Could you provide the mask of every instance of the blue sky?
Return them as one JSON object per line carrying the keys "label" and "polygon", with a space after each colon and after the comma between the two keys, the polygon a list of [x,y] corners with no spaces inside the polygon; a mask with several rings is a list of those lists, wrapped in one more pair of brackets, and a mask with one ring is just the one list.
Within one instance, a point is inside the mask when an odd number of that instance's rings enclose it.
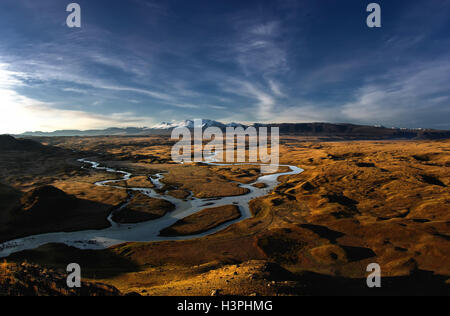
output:
{"label": "blue sky", "polygon": [[378,1],[382,10],[382,28],[372,30],[366,26],[366,6],[372,1],[354,0],[258,0],[161,1],[151,0],[77,0],[82,9],[82,29],[69,29],[65,24],[68,13],[64,10],[71,0],[0,0],[0,133],[17,133],[30,130],[83,129],[117,126],[151,126],[162,121],[205,118],[229,122],[344,122],[403,127],[450,128],[450,1],[440,0],[402,1]]}

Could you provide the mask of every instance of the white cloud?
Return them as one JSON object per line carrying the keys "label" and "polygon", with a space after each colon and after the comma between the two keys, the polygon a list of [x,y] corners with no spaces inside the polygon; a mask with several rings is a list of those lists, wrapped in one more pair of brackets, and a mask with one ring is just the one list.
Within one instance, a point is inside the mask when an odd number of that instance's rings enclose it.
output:
{"label": "white cloud", "polygon": [[271,22],[258,24],[250,28],[249,32],[257,35],[268,36],[278,35],[278,34],[280,30],[280,23],[277,21],[269,21]]}
{"label": "white cloud", "polygon": [[238,63],[242,68],[245,74],[248,75],[256,73],[261,75],[275,73],[284,73],[288,68],[287,54],[286,49],[282,46],[281,35],[281,24],[277,21],[272,21],[265,23],[261,23],[260,19],[251,19],[247,16],[238,19],[236,25],[237,33],[237,38],[233,44],[232,48],[236,55],[236,59]]}
{"label": "white cloud", "polygon": [[2,63],[0,63],[0,86],[6,87],[13,86],[22,86],[25,79],[30,78],[25,73],[11,70],[8,64]]}
{"label": "white cloud", "polygon": [[271,95],[263,91],[254,84],[250,82],[241,80],[231,79],[224,85],[221,87],[226,91],[230,93],[238,95],[255,100],[257,109],[255,112],[252,108],[253,116],[262,120],[266,120],[273,117],[273,108],[276,102],[275,98]]}
{"label": "white cloud", "polygon": [[274,94],[278,96],[283,97],[285,96],[283,92],[281,91],[281,87],[279,83],[273,80],[270,80],[268,81],[270,88]]}
{"label": "white cloud", "polygon": [[415,64],[406,68],[395,69],[372,83],[361,88],[355,93],[355,100],[342,106],[342,114],[348,119],[369,123],[378,122],[388,124],[398,123],[406,126],[427,124],[427,118],[433,117],[438,118],[447,115],[450,109],[448,95],[450,88],[450,59],[439,59],[429,63]]}
{"label": "white cloud", "polygon": [[[47,103],[22,95],[16,91],[17,87],[21,87],[25,85],[24,80],[30,78],[30,75],[17,71],[11,71],[9,65],[2,63],[0,67],[0,133],[8,133],[15,134],[27,131],[52,131],[60,129],[95,129],[116,126],[121,127],[133,125],[135,126],[152,125],[153,121],[151,117],[139,116],[131,112],[99,114],[82,111],[62,109],[58,109],[55,103]],[[70,92],[85,93],[84,89],[66,88],[62,90]],[[105,89],[132,91],[137,90],[120,87],[110,87],[106,86]],[[138,91],[150,95],[155,95],[150,91],[144,90]],[[102,101],[95,101],[95,105]]]}
{"label": "white cloud", "polygon": [[131,112],[105,114],[105,115],[96,114],[72,110],[56,109],[53,104],[47,104],[37,100],[23,96],[12,90],[6,89],[0,89],[0,110],[2,114],[0,116],[0,133],[8,133],[15,134],[27,131],[52,131],[62,129],[71,129],[75,127],[78,129],[99,129],[114,126],[120,127],[131,126],[150,126],[155,122],[149,117],[139,116]]}
{"label": "white cloud", "polygon": [[72,88],[63,88],[62,90],[66,92],[71,92],[81,94],[87,94],[87,91],[82,89]]}

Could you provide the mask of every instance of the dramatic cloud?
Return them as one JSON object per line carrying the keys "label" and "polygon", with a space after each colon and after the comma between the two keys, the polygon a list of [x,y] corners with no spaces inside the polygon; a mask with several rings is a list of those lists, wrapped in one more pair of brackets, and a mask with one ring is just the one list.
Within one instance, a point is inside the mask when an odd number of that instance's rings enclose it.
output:
{"label": "dramatic cloud", "polygon": [[81,29],[70,29],[65,26],[66,12],[57,1],[1,0],[0,5],[0,106],[2,110],[0,133],[36,130],[100,128],[112,126],[152,125],[162,121],[181,120],[197,117],[226,121],[257,122],[294,122],[323,121],[380,124],[391,126],[449,128],[450,23],[446,13],[450,8],[448,1],[411,2],[404,0],[380,2],[383,12],[383,28],[370,30],[365,24],[365,7],[352,1],[282,1],[258,2],[193,0],[188,2],[136,0],[125,3],[102,0],[79,2],[83,10],[83,24]]}

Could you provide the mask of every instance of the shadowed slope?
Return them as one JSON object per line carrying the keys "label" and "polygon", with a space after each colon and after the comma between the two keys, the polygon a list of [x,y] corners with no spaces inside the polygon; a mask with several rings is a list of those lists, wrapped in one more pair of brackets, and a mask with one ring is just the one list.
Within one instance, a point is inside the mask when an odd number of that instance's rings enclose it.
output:
{"label": "shadowed slope", "polygon": [[52,232],[85,230],[90,229],[100,229],[109,227],[110,225],[106,218],[111,212],[112,206],[77,198],[62,191],[52,186],[43,186],[32,190],[23,194],[17,191],[0,193],[0,200],[5,202],[10,206],[0,209],[0,243],[9,240],[21,237]]}

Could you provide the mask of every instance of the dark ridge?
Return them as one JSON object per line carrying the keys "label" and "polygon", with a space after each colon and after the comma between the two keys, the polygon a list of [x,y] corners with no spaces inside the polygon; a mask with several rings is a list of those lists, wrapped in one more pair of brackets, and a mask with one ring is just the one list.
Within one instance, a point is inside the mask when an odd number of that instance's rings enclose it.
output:
{"label": "dark ridge", "polygon": [[374,163],[366,163],[363,162],[355,164],[359,167],[371,168],[376,167]]}
{"label": "dark ridge", "polygon": [[412,219],[413,222],[420,223],[426,223],[431,221],[427,219],[426,219]]}
{"label": "dark ridge", "polygon": [[415,160],[423,162],[427,162],[430,161],[430,157],[423,155],[414,155],[412,156]]}
{"label": "dark ridge", "polygon": [[440,233],[435,233],[434,235],[442,238],[448,241],[450,241],[450,237],[449,235],[445,235]]}
{"label": "dark ridge", "polygon": [[19,264],[15,263],[4,263],[0,275],[0,296],[119,296],[123,294],[114,287],[109,285],[100,283],[83,281],[80,288],[67,288],[67,274],[61,271],[56,271],[39,265],[23,262]]}
{"label": "dark ridge", "polygon": [[327,195],[323,195],[322,197],[326,198],[331,203],[337,203],[345,207],[346,207],[350,210],[355,213],[359,213],[359,212],[356,206],[359,202],[350,198],[349,198],[342,194],[329,194]]}
{"label": "dark ridge", "polygon": [[298,293],[305,295],[321,295],[344,296],[348,295],[359,296],[403,296],[407,295],[420,296],[430,296],[435,295],[444,296],[448,296],[450,286],[447,281],[449,276],[443,275],[435,275],[432,271],[416,270],[408,276],[382,277],[382,288],[369,288],[366,284],[366,279],[359,279],[339,277],[319,274],[312,272],[303,272],[297,276],[297,280],[303,287],[299,289]]}
{"label": "dark ridge", "polygon": [[25,139],[17,139],[12,136],[8,135],[0,135],[0,150],[3,150],[8,151],[6,150],[15,151],[28,151],[41,150],[45,148],[47,148],[41,144],[40,143],[33,140]]}
{"label": "dark ridge", "polygon": [[136,272],[140,270],[137,264],[131,260],[114,252],[110,249],[96,250],[85,250],[63,244],[54,243],[50,243],[31,250],[26,250],[12,254],[8,258],[8,262],[15,262],[20,263],[25,261],[32,262],[41,265],[49,266],[57,268],[66,269],[68,262],[77,262],[82,268],[82,274],[83,278],[98,279],[104,279],[113,277],[132,272]]}
{"label": "dark ridge", "polygon": [[446,187],[446,185],[438,179],[433,176],[427,175],[420,175],[422,181],[428,184],[435,185],[439,186]]}
{"label": "dark ridge", "polygon": [[450,138],[450,131],[445,130],[419,129],[406,129],[369,126],[351,124],[315,123],[281,123],[279,124],[255,124],[255,127],[267,126],[268,127],[278,127],[280,131],[280,134],[307,136],[339,136],[352,139],[393,139],[399,138],[414,139],[443,139]]}
{"label": "dark ridge", "polygon": [[345,236],[345,234],[337,231],[332,230],[324,226],[308,224],[301,224],[300,227],[313,231],[314,233],[318,235],[322,238],[324,238],[328,240],[332,243],[336,243],[336,240],[341,237]]}
{"label": "dark ridge", "polygon": [[19,212],[26,214],[37,215],[40,213],[43,214],[52,214],[56,212],[61,212],[64,210],[72,209],[77,206],[78,200],[74,197],[52,186],[45,186],[39,187],[24,194],[21,199],[21,204],[22,206]]}
{"label": "dark ridge", "polygon": [[273,262],[266,262],[262,268],[262,271],[268,274],[269,275],[265,278],[272,281],[280,281],[293,280],[296,276],[278,264]]}
{"label": "dark ridge", "polygon": [[350,262],[358,261],[374,257],[376,256],[375,252],[372,249],[368,248],[359,247],[341,246],[344,250],[346,253],[347,257]]}

